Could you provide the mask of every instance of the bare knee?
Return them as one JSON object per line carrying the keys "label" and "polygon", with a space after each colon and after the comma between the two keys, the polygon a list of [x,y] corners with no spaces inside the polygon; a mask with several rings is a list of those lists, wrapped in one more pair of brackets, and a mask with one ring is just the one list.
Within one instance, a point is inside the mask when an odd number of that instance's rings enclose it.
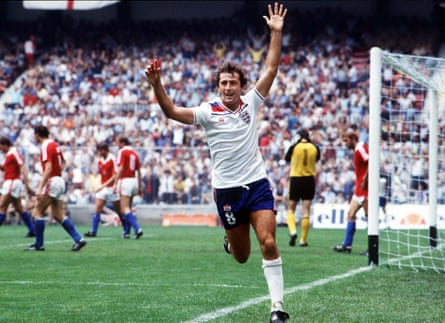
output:
{"label": "bare knee", "polygon": [[348,214],[347,219],[348,217],[348,222],[355,221],[356,219],[356,214],[355,216],[356,212],[354,211],[349,211]]}
{"label": "bare knee", "polygon": [[245,246],[239,247],[241,246],[236,246],[232,244],[231,247],[231,251],[232,255],[237,262],[241,264],[242,264],[246,263],[249,258],[250,254],[250,248],[246,248]]}
{"label": "bare knee", "polygon": [[262,241],[260,241],[260,247],[263,255],[266,259],[270,258],[274,259],[278,257],[278,253],[276,241],[274,237],[273,236],[269,236]]}
{"label": "bare knee", "polygon": [[234,259],[239,263],[242,264],[246,263],[249,257],[249,255],[242,254],[238,255],[240,254],[233,254]]}

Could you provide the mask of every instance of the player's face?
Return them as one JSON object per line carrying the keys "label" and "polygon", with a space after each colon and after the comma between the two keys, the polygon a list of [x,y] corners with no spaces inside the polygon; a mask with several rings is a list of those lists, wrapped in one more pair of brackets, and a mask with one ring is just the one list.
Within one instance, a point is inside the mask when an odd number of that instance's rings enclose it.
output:
{"label": "player's face", "polygon": [[354,147],[354,145],[351,139],[352,138],[346,137],[344,137],[343,140],[343,142],[348,149],[353,149]]}
{"label": "player's face", "polygon": [[221,73],[218,86],[221,98],[224,105],[233,110],[237,109],[239,105],[241,92],[241,84],[239,79],[239,75],[236,73]]}
{"label": "player's face", "polygon": [[106,157],[108,153],[106,149],[100,149],[98,150],[99,156],[100,156],[104,158]]}
{"label": "player's face", "polygon": [[0,151],[4,153],[6,153],[8,150],[8,146],[1,144],[0,145]]}

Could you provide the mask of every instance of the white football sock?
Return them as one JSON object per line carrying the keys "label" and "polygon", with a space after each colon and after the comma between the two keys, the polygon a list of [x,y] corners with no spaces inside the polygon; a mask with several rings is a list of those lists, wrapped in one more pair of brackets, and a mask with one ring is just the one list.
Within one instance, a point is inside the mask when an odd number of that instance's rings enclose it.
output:
{"label": "white football sock", "polygon": [[263,259],[262,266],[264,274],[268,287],[271,300],[271,311],[280,311],[282,310],[284,290],[283,276],[282,269],[282,261],[280,256],[279,258],[272,260],[267,260]]}

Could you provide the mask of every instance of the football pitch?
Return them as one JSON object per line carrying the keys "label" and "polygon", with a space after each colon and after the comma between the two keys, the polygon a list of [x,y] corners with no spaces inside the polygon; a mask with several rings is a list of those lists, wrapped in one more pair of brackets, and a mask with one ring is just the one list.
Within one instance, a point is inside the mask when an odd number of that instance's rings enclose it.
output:
{"label": "football pitch", "polygon": [[[45,233],[45,252],[25,252],[24,248],[33,243],[33,239],[25,238],[25,226],[0,226],[0,322],[238,322],[269,322],[269,298],[261,266],[261,258],[256,241],[253,241],[251,259],[241,266],[225,253],[222,245],[224,233],[222,228],[179,226],[175,227],[143,226],[144,235],[140,240],[120,238],[121,228],[101,227],[97,238],[87,238],[88,245],[79,252],[70,252],[72,241],[59,225],[47,225]],[[277,237],[284,265],[285,291],[285,308],[291,316],[290,322],[445,322],[445,274],[432,271],[416,271],[383,266],[367,267],[367,257],[358,254],[367,248],[366,230],[357,231],[352,254],[336,254],[330,247],[342,241],[344,230],[311,229],[308,248],[288,247],[288,233],[286,227],[277,227]],[[89,230],[88,226],[77,226],[81,234]]]}

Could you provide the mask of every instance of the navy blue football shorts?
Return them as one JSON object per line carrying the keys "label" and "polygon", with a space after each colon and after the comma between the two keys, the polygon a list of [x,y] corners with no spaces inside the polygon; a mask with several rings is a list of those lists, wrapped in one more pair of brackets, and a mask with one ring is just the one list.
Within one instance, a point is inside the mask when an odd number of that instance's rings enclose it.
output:
{"label": "navy blue football shorts", "polygon": [[387,200],[385,196],[380,196],[379,199],[379,206],[381,207],[385,207],[387,203]]}
{"label": "navy blue football shorts", "polygon": [[249,216],[250,212],[261,210],[274,210],[274,198],[271,186],[267,178],[249,184],[233,188],[215,189],[215,195],[214,195],[219,217],[222,222],[225,229],[231,229],[245,223],[249,223]]}

